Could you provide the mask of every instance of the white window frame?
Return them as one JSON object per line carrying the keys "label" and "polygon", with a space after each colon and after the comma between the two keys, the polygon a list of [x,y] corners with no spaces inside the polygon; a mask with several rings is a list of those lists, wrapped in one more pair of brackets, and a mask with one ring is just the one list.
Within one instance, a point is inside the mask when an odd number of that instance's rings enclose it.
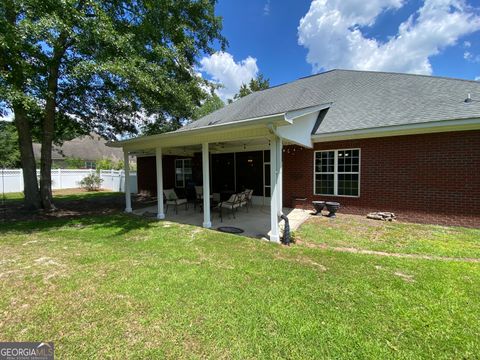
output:
{"label": "white window frame", "polygon": [[[360,198],[361,182],[361,148],[342,148],[340,149],[332,149],[318,150],[314,151],[313,158],[313,195],[326,196],[344,197],[355,198]],[[338,195],[338,174],[339,176],[338,167],[338,151],[353,151],[358,149],[359,155],[359,167],[358,172],[342,172],[339,174],[358,174],[358,195]],[[316,171],[316,154],[323,152],[334,152],[334,173],[333,171],[334,179],[334,194],[328,194],[316,193],[316,174],[324,174],[326,173]],[[332,174],[331,172],[327,172],[327,174]]]}
{"label": "white window frame", "polygon": [[[174,180],[176,189],[177,188],[185,188],[186,184],[185,183],[185,161],[188,160],[190,161],[191,165],[192,165],[192,160],[191,158],[183,158],[179,159],[175,159],[174,164],[174,170],[175,178]],[[182,186],[177,186],[177,172],[176,174],[177,166],[177,161],[181,161],[182,163],[182,168],[181,166],[182,172]],[[193,166],[192,166],[191,167],[192,172],[193,170]]]}

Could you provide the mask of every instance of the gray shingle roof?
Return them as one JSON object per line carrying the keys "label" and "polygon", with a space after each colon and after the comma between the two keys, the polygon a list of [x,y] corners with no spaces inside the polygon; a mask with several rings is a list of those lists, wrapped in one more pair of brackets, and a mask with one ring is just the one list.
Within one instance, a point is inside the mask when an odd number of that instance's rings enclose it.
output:
{"label": "gray shingle roof", "polygon": [[[331,107],[315,134],[322,134],[343,131],[456,119],[480,118],[480,82],[419,75],[379,72],[344,70],[333,70],[324,73],[299,79],[289,83],[251,94],[184,127],[180,131],[216,124],[222,124],[290,111],[320,104],[332,103]],[[473,101],[469,103],[463,102],[470,92]]]}
{"label": "gray shingle roof", "polygon": [[[83,160],[95,161],[100,160],[105,158],[118,161],[123,159],[123,150],[109,147],[106,146],[106,141],[97,134],[92,133],[89,135],[75,138],[69,141],[65,141],[61,147],[54,145],[52,151],[52,160],[61,160],[65,158],[75,158]],[[37,160],[40,159],[41,145],[37,143],[33,143],[34,156]]]}

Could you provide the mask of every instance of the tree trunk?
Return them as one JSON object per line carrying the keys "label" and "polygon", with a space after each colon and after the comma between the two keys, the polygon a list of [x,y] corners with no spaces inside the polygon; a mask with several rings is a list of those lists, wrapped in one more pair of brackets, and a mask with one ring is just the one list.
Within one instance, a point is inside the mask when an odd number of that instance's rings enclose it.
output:
{"label": "tree trunk", "polygon": [[36,165],[33,151],[30,127],[25,110],[21,104],[14,106],[15,123],[18,134],[19,147],[23,172],[24,188],[24,206],[28,209],[35,210],[41,207],[40,197],[36,171]]}
{"label": "tree trunk", "polygon": [[57,93],[58,85],[59,61],[54,61],[50,68],[48,82],[48,95],[46,100],[44,117],[43,121],[40,171],[41,175],[40,180],[40,193],[42,205],[45,210],[54,210],[55,208],[53,203],[52,190],[51,170],[52,164],[52,145],[54,138]]}

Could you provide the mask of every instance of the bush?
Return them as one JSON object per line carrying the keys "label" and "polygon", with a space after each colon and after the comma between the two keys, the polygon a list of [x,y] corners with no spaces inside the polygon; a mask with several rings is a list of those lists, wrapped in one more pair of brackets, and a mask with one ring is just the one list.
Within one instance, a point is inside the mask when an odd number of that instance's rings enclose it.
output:
{"label": "bush", "polygon": [[84,189],[88,191],[98,191],[100,188],[103,181],[99,174],[95,173],[93,173],[88,175],[79,182],[80,186]]}

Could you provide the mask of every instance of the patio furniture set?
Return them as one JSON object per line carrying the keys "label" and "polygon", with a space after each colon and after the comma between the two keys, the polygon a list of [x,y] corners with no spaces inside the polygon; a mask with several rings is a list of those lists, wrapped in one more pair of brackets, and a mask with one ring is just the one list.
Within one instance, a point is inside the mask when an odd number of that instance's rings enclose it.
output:
{"label": "patio furniture set", "polygon": [[[253,190],[247,189],[241,192],[232,194],[226,201],[220,201],[220,194],[210,194],[212,209],[218,209],[221,221],[223,222],[223,214],[222,210],[225,209],[230,210],[234,219],[235,215],[239,208],[245,207],[247,212],[252,203]],[[178,207],[185,204],[185,210],[188,210],[189,201],[185,198],[179,198],[173,188],[164,190],[165,213],[168,213],[168,206],[174,206],[175,212],[178,215]],[[199,186],[195,186],[195,191],[194,210],[198,204],[202,212],[203,210],[203,187]]]}

